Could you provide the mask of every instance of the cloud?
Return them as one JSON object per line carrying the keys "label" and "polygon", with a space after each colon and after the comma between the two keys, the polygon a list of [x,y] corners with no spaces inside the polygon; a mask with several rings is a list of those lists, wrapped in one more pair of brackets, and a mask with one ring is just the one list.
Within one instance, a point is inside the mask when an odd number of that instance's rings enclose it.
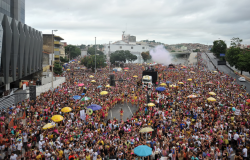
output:
{"label": "cloud", "polygon": [[159,41],[167,44],[171,44],[188,42],[192,43],[195,42],[212,44],[213,40],[220,38],[228,40],[233,37],[238,37],[242,38],[244,44],[250,44],[250,40],[249,36],[250,30],[250,15],[247,7],[250,6],[250,0],[244,0],[237,1],[229,0],[212,0],[208,1],[194,0],[156,0],[108,0],[104,1],[100,0],[52,0],[35,1],[33,0],[26,0],[26,23],[31,26],[45,33],[50,33],[52,29],[58,29],[57,34],[63,37],[68,43],[75,44],[94,43],[94,37],[97,37],[97,43],[107,43],[111,41],[121,40],[122,31],[136,36],[138,40],[146,39]]}

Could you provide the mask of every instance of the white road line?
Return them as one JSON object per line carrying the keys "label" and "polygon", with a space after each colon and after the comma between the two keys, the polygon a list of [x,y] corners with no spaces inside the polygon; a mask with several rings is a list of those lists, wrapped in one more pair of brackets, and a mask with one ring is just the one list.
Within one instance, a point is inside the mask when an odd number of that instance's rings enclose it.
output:
{"label": "white road line", "polygon": [[130,105],[127,105],[129,110],[131,112],[132,116],[133,114],[129,106]]}

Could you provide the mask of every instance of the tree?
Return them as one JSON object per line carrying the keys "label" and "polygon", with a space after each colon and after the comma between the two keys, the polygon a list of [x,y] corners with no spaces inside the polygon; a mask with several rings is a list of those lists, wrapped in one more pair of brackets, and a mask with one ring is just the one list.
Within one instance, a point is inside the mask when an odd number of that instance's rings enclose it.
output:
{"label": "tree", "polygon": [[116,61],[123,62],[125,63],[126,61],[126,56],[124,51],[122,50],[118,50],[120,51],[116,51],[110,54],[110,60],[111,64],[115,64]]}
{"label": "tree", "polygon": [[193,52],[200,52],[200,49],[195,49],[197,50],[193,50]]}
{"label": "tree", "polygon": [[62,70],[62,66],[60,66],[59,62],[54,62],[53,72],[56,74],[60,75],[60,73],[61,75],[63,71]]}
{"label": "tree", "polygon": [[[130,51],[126,50],[124,52],[126,60],[130,62],[132,62],[136,60],[137,60],[137,56],[132,54]],[[119,52],[119,51],[118,50],[118,52]]]}
{"label": "tree", "polygon": [[226,53],[227,47],[226,43],[222,40],[215,40],[213,43],[213,48],[212,46],[211,50],[214,54],[216,57],[220,58],[220,54],[222,53]]}
{"label": "tree", "polygon": [[79,48],[74,45],[69,45],[65,46],[65,51],[68,55],[69,53],[70,59],[73,59],[80,55],[81,55],[81,51],[80,48]]}
{"label": "tree", "polygon": [[68,61],[70,60],[66,57],[64,57],[60,56],[60,61],[64,63],[70,62]]}
{"label": "tree", "polygon": [[151,56],[149,52],[148,51],[146,52],[142,52],[141,55],[144,61],[144,62],[152,58],[151,57]]}
{"label": "tree", "polygon": [[233,37],[231,40],[231,46],[234,47],[238,47],[242,44],[241,43],[243,40],[237,37]]}
{"label": "tree", "polygon": [[[95,46],[88,48],[88,52],[87,50],[88,54],[93,55],[95,55],[95,47],[93,47]],[[99,55],[103,55],[105,54],[101,51],[96,49],[96,54]]]}
{"label": "tree", "polygon": [[231,67],[235,66],[238,62],[239,56],[241,53],[241,49],[237,47],[233,47],[233,46],[229,48],[226,53],[226,59],[229,64]]}
{"label": "tree", "polygon": [[238,55],[238,61],[235,66],[235,68],[236,68],[241,71],[241,75],[242,75],[242,71],[246,71],[250,73],[250,52],[248,52],[244,54],[242,53]]}
{"label": "tree", "polygon": [[85,49],[86,47],[86,45],[82,44],[80,45],[80,49]]}
{"label": "tree", "polygon": [[[94,73],[95,65],[95,55],[90,55],[88,56],[83,56],[85,57],[81,59],[81,64],[88,68],[91,68]],[[104,55],[96,55],[96,68],[101,68],[106,67],[106,59]]]}

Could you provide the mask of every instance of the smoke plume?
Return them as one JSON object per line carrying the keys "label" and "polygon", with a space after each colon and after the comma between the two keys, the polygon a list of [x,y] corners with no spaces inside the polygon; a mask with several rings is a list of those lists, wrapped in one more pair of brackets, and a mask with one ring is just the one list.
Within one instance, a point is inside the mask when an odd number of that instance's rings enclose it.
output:
{"label": "smoke plume", "polygon": [[153,49],[150,50],[150,54],[152,58],[152,61],[156,63],[167,65],[171,64],[172,58],[173,58],[170,53],[170,52],[167,51],[163,45],[159,45],[157,46]]}

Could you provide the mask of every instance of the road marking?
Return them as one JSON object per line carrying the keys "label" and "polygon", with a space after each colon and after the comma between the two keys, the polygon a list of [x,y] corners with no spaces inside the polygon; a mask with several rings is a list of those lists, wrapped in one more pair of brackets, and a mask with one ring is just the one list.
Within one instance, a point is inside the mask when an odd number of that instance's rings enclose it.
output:
{"label": "road marking", "polygon": [[132,116],[133,114],[129,106],[130,105],[127,105],[129,110],[131,112]]}

